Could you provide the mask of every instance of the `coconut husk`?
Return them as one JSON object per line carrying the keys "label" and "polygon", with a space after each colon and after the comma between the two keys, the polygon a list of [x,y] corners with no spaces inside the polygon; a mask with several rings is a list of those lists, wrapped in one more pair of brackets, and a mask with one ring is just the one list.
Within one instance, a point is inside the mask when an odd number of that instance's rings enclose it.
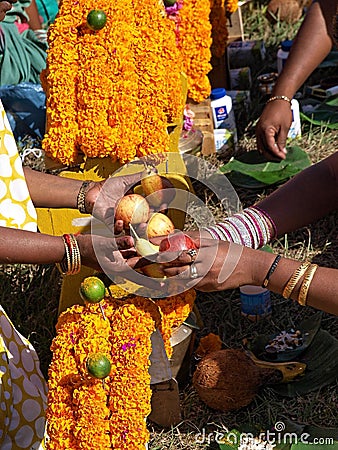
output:
{"label": "coconut husk", "polygon": [[268,369],[257,367],[249,357],[243,351],[236,349],[226,349],[213,352],[204,357],[198,365],[193,377],[193,384],[199,396],[209,407],[217,410],[226,411],[238,409],[247,405],[252,401],[261,386],[276,375],[276,371],[272,369]]}
{"label": "coconut husk", "polygon": [[297,0],[271,0],[268,5],[266,15],[269,21],[275,24],[278,20],[286,22],[291,24],[297,22],[301,18],[303,9]]}

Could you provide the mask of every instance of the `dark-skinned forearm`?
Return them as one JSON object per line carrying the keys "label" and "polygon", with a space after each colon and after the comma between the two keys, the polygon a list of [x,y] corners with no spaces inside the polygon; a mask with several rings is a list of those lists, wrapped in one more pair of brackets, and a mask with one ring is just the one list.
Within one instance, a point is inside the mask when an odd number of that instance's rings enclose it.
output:
{"label": "dark-skinned forearm", "polygon": [[336,153],[314,165],[304,170],[298,174],[263,200],[257,204],[262,210],[268,213],[276,224],[278,235],[293,231],[301,227],[309,224],[323,217],[338,208],[338,151]]}
{"label": "dark-skinned forearm", "polygon": [[62,237],[58,236],[53,236],[10,228],[0,227],[0,263],[9,264],[17,263],[38,264],[58,263],[63,259],[65,252],[65,248]]}
{"label": "dark-skinned forearm", "polygon": [[331,32],[332,32],[332,20],[334,16],[336,7],[334,1],[322,0],[323,1],[313,3],[309,10],[305,19],[297,34],[291,49],[290,54],[280,75],[277,82],[272,95],[285,95],[292,98],[295,93],[302,85],[310,75],[323,60],[331,50],[333,43]]}
{"label": "dark-skinned forearm", "polygon": [[77,196],[83,181],[59,176],[56,176],[33,170],[29,168],[24,168],[24,171],[29,191],[33,202],[36,207],[67,208],[77,208]]}
{"label": "dark-skinned forearm", "polygon": [[[338,301],[337,297],[338,287],[338,270],[321,267],[318,267],[313,278],[308,291],[307,300],[307,305],[333,314],[338,315]],[[294,271],[300,266],[301,262],[283,257],[278,264],[277,268],[270,277],[268,289],[277,294],[282,294],[285,286],[288,282]],[[252,279],[253,278],[252,284],[261,285],[276,255],[263,252],[258,257],[257,250],[247,249],[246,247],[245,252],[250,254],[245,257],[247,265],[249,260],[253,271]],[[294,289],[291,295],[292,300],[297,301],[302,280],[300,280]]]}

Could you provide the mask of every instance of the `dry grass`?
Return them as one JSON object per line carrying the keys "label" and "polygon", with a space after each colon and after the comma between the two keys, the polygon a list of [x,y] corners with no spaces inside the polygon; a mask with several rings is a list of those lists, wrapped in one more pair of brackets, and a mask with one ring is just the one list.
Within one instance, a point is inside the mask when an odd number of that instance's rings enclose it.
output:
{"label": "dry grass", "polygon": [[[178,449],[197,449],[206,448],[207,440],[202,444],[197,442],[203,429],[211,433],[209,448],[219,448],[214,441],[217,431],[248,425],[265,428],[272,425],[278,420],[290,419],[298,422],[330,427],[338,427],[337,402],[337,385],[332,385],[304,396],[292,399],[278,397],[271,388],[265,387],[249,406],[234,412],[223,414],[209,409],[200,400],[191,385],[190,377],[180,389],[182,421],[179,425],[169,430],[164,430],[150,423],[151,439],[149,448],[153,450]],[[49,348],[54,332],[60,289],[60,277],[54,266],[16,266],[0,266],[1,303],[21,333],[28,337],[36,348],[40,357],[43,373],[47,376],[48,366],[51,356]],[[241,316],[238,290],[215,293],[199,293],[196,301],[205,326],[196,334],[198,338],[210,332],[219,334],[226,348],[240,348],[243,338],[251,338],[261,333],[271,333],[295,326],[304,318],[314,313],[311,308],[303,308],[276,295],[272,295],[273,311],[271,318],[254,324]],[[289,234],[273,243],[273,248],[285,255],[301,260],[308,257],[325,266],[338,268],[337,213],[332,215],[310,226]],[[252,2],[245,24],[246,30],[251,30],[247,37],[258,39],[264,38],[269,50],[266,66],[260,70],[269,71],[277,45],[282,38],[293,36],[295,28],[286,30],[281,23],[273,29],[267,24],[263,13],[265,7]],[[299,143],[300,147],[308,152],[313,162],[317,162],[337,150],[338,134],[321,127],[303,127],[303,136]],[[260,109],[253,109],[250,118],[241,128],[240,151],[247,151],[255,148],[254,125]],[[273,188],[251,192],[238,188],[237,193],[244,207],[269,194]],[[222,217],[220,205],[210,193],[202,189],[197,189],[197,193],[217,217]],[[329,314],[323,314],[322,327],[338,338],[337,320]],[[40,169],[42,163],[31,158],[26,163]],[[210,161],[219,165],[217,158],[212,157]],[[196,362],[192,357],[191,372]],[[187,229],[192,225],[187,222]]]}

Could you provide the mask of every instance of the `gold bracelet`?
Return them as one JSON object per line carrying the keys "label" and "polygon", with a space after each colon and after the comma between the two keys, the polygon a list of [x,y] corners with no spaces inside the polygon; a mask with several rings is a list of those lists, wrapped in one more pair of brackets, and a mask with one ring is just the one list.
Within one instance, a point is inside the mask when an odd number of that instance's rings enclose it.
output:
{"label": "gold bracelet", "polygon": [[284,288],[282,295],[284,298],[289,299],[295,287],[310,265],[310,263],[309,262],[305,262],[300,265],[293,273],[288,282]]}
{"label": "gold bracelet", "polygon": [[288,97],[284,95],[276,95],[278,96],[273,96],[268,99],[266,103],[267,104],[273,101],[279,100],[283,100],[286,101],[291,104],[291,99]]}
{"label": "gold bracelet", "polygon": [[309,289],[311,283],[318,266],[317,264],[311,264],[309,268],[307,270],[304,276],[304,279],[301,286],[297,300],[300,305],[305,306],[307,301],[307,297]]}

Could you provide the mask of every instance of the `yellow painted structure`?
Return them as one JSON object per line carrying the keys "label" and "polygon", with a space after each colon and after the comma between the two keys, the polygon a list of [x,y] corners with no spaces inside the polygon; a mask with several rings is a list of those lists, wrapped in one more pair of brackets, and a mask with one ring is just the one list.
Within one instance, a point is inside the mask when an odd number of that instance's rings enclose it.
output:
{"label": "yellow painted structure", "polygon": [[[178,149],[178,142],[181,130],[181,123],[179,123],[170,134],[171,144],[167,160],[163,162],[158,166],[159,173],[165,175],[179,191],[170,206],[168,213],[176,228],[183,229],[185,221],[185,205],[188,200],[187,195],[192,189],[189,179],[186,175],[186,168]],[[40,232],[55,235],[61,235],[65,233],[89,233],[91,226],[91,216],[82,214],[78,211],[74,209],[58,209],[38,208],[38,225]],[[135,164],[121,166],[119,162],[113,162],[108,158],[89,158],[84,160],[80,166],[73,170],[67,170],[60,172],[60,176],[85,180],[91,180],[98,181],[106,178],[110,176],[117,176],[144,170],[144,166],[142,162]],[[83,267],[78,275],[68,276],[63,277],[59,307],[59,313],[63,311],[68,307],[74,304],[82,303],[78,290],[81,282],[85,277],[93,275],[94,271],[88,267]]]}

